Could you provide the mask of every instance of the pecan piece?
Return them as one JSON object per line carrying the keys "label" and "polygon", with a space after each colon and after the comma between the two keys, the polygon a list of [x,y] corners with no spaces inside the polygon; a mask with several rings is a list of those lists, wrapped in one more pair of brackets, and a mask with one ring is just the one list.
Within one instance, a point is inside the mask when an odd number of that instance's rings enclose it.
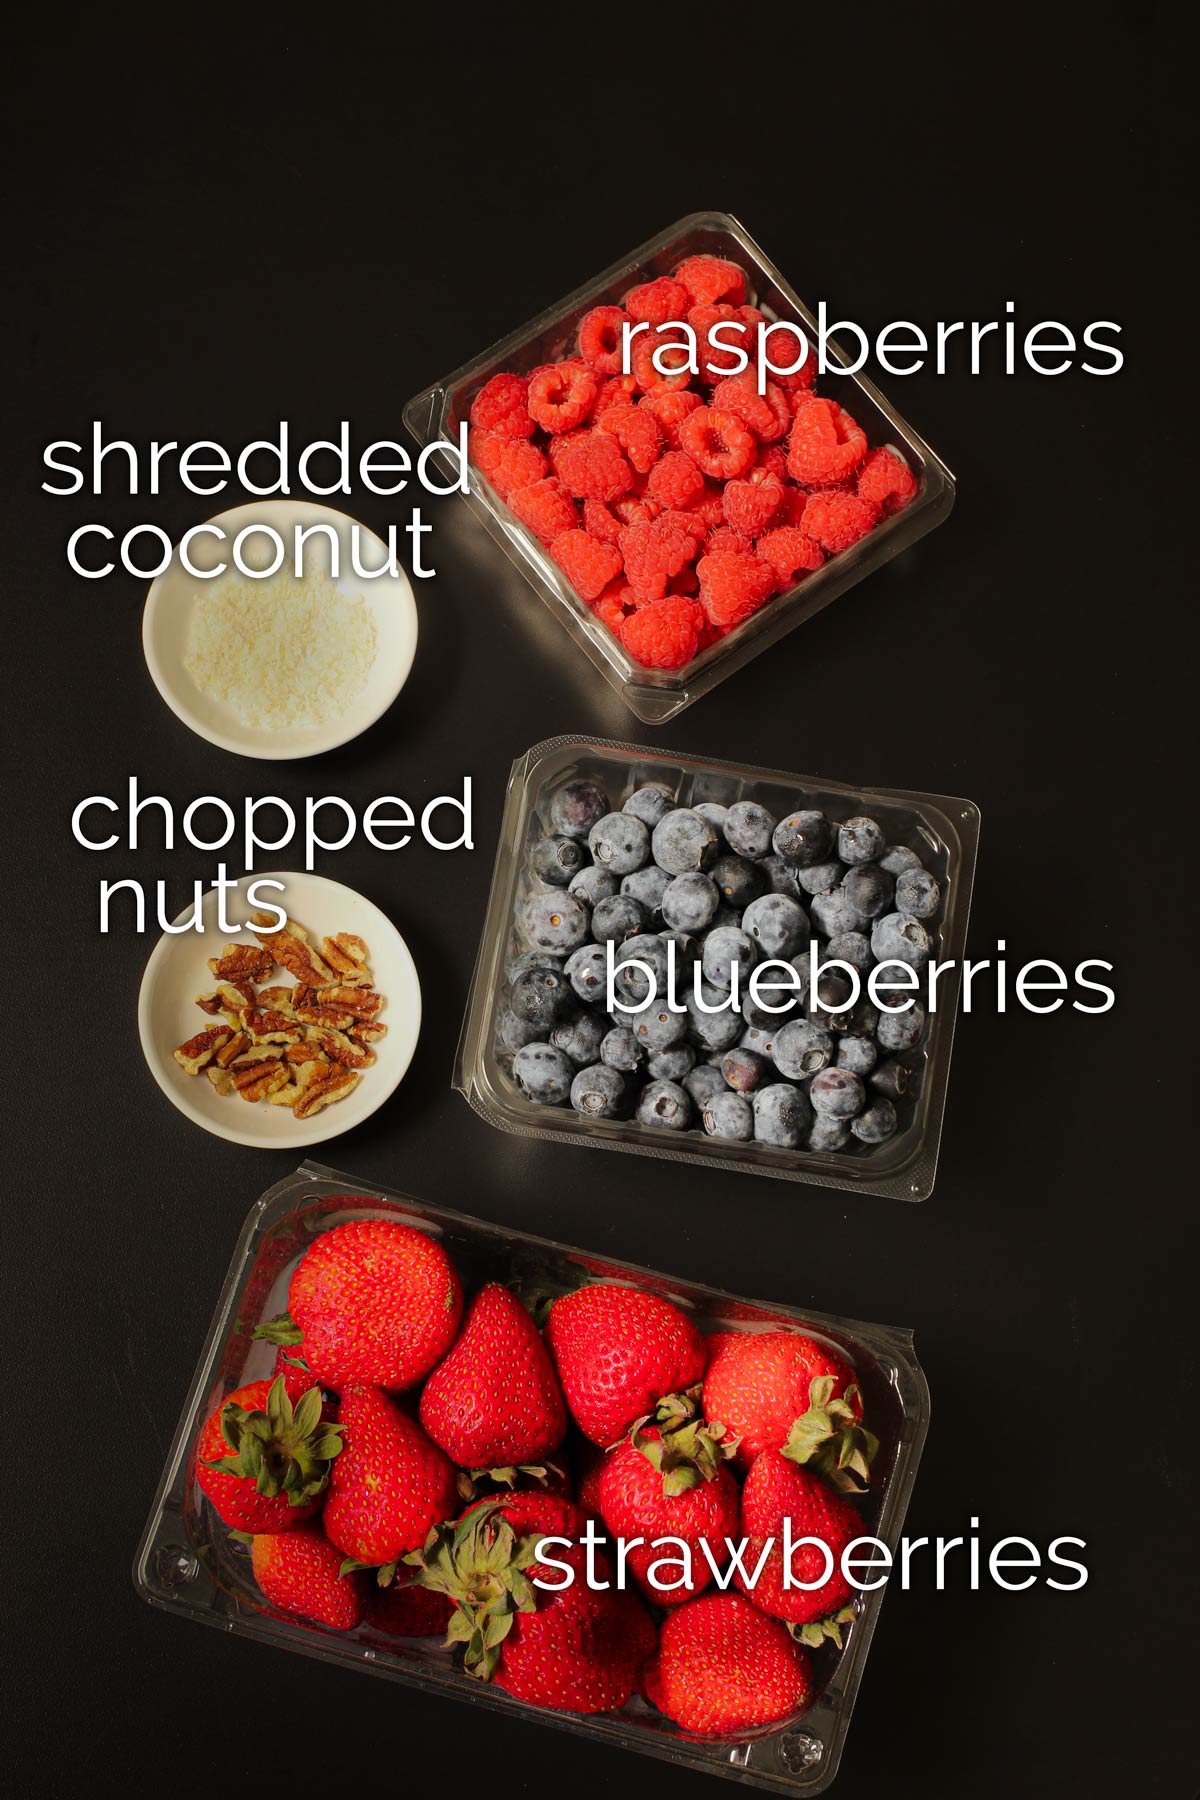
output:
{"label": "pecan piece", "polygon": [[305,1037],[311,1043],[317,1046],[328,1059],[351,1069],[360,1069],[370,1066],[376,1059],[373,1051],[356,1043],[344,1033],[336,1029],[309,1026],[305,1028]]}
{"label": "pecan piece", "polygon": [[217,979],[236,982],[261,980],[274,967],[274,958],[266,948],[249,945],[228,944],[223,947],[219,956],[208,961],[209,970]]}
{"label": "pecan piece", "polygon": [[359,1021],[350,1029],[348,1034],[354,1042],[366,1046],[379,1041],[387,1034],[388,1026],[380,1021]]}
{"label": "pecan piece", "polygon": [[195,1003],[203,1011],[211,1016],[219,1012],[228,1019],[231,1012],[235,1015],[244,1008],[255,1004],[255,988],[250,982],[223,982],[219,982],[214,991],[196,996]]}
{"label": "pecan piece", "polygon": [[340,933],[323,938],[323,949],[326,960],[342,983],[357,986],[368,985],[370,980],[368,965],[369,952],[366,944],[360,937],[349,933]]}
{"label": "pecan piece", "polygon": [[[251,1040],[245,1032],[237,1031],[227,1044],[215,1054],[214,1063],[225,1070],[249,1049]],[[211,1064],[206,1072],[212,1077],[213,1071]]]}
{"label": "pecan piece", "polygon": [[333,983],[333,972],[307,940],[307,932],[293,920],[288,920],[283,927],[271,930],[262,929],[267,923],[267,914],[254,914],[251,927],[259,941],[278,963],[299,982],[320,985]]}
{"label": "pecan piece", "polygon": [[289,1044],[301,1041],[302,1029],[290,1016],[275,1010],[257,1006],[246,1009],[241,1015],[241,1026],[249,1034],[256,1044],[271,1043]]}
{"label": "pecan piece", "polygon": [[196,1075],[214,1058],[217,1053],[229,1040],[233,1034],[227,1026],[221,1025],[208,1028],[195,1035],[174,1051],[174,1058],[188,1075]]}
{"label": "pecan piece", "polygon": [[384,996],[371,988],[358,988],[346,985],[337,985],[318,989],[310,1002],[348,1012],[358,1019],[372,1019],[380,1012]]}
{"label": "pecan piece", "polygon": [[289,1070],[279,1059],[274,1057],[260,1058],[252,1057],[233,1064],[230,1071],[235,1088],[243,1100],[253,1103],[268,1096],[289,1081]]}
{"label": "pecan piece", "polygon": [[302,1120],[331,1103],[345,1097],[358,1084],[359,1076],[349,1069],[333,1065],[320,1066],[311,1064],[306,1067],[313,1071],[293,1105],[294,1117]]}
{"label": "pecan piece", "polygon": [[223,1097],[227,1097],[235,1092],[234,1081],[227,1070],[219,1066],[214,1062],[206,1066],[204,1073],[217,1093]]}

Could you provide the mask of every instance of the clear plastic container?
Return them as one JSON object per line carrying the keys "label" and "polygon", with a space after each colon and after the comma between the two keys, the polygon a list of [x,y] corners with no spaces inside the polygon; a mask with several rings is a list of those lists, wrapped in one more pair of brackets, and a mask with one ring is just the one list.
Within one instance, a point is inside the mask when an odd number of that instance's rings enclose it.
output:
{"label": "clear plastic container", "polygon": [[[468,504],[586,655],[639,719],[652,724],[666,721],[945,519],[954,502],[954,475],[865,375],[831,372],[818,379],[818,391],[845,406],[864,429],[871,446],[892,445],[920,478],[920,491],[910,505],[775,599],[680,671],[650,671],[635,662],[577,594],[533,534],[517,520],[478,469],[470,468]],[[422,447],[436,439],[454,438],[477,390],[501,369],[520,373],[574,352],[578,321],[595,305],[620,300],[631,286],[672,271],[687,256],[706,252],[737,262],[748,275],[748,299],[768,317],[801,323],[815,342],[816,321],[784,278],[732,214],[700,211],[683,218],[479,356],[414,397],[403,410],[404,425]],[[452,480],[458,473],[443,452],[434,458]]]}
{"label": "clear plastic container", "polygon": [[796,1326],[827,1340],[853,1363],[879,1444],[869,1495],[860,1502],[864,1529],[896,1551],[930,1417],[928,1388],[908,1331],[750,1301],[485,1223],[308,1163],[265,1193],[250,1211],[236,1246],[133,1568],[136,1588],[150,1604],[240,1635],[398,1681],[426,1692],[446,1693],[588,1737],[784,1794],[816,1795],[834,1779],[884,1590],[860,1595],[840,1653],[828,1645],[813,1656],[819,1695],[804,1714],[750,1739],[691,1741],[638,1698],[619,1713],[585,1717],[533,1708],[461,1672],[437,1640],[397,1640],[366,1626],[345,1635],[307,1624],[268,1606],[252,1581],[246,1547],[233,1541],[194,1482],[193,1446],[199,1426],[232,1388],[270,1374],[275,1349],[252,1338],[253,1328],[283,1308],[291,1272],[316,1235],[351,1217],[397,1218],[440,1237],[470,1288],[486,1280],[531,1282],[550,1295],[573,1290],[588,1278],[614,1279],[665,1295],[692,1314],[702,1330],[750,1330],[767,1326]]}
{"label": "clear plastic container", "polygon": [[[454,1085],[482,1117],[502,1130],[564,1143],[623,1150],[915,1201],[929,1197],[935,1179],[979,829],[979,808],[962,798],[886,789],[859,790],[828,780],[712,761],[606,740],[558,737],[535,746],[512,766],[488,908],[456,1059]],[[577,778],[595,780],[618,809],[635,786],[663,781],[684,805],[754,799],[778,817],[802,805],[818,808],[836,821],[865,813],[880,822],[889,843],[910,845],[942,884],[943,908],[936,929],[938,961],[954,961],[956,969],[938,983],[938,1004],[920,1048],[902,1059],[911,1065],[912,1088],[900,1105],[900,1130],[884,1145],[825,1153],[719,1140],[698,1129],[680,1133],[640,1125],[633,1120],[587,1118],[567,1106],[540,1106],[525,1099],[514,1080],[500,1033],[509,987],[505,966],[523,947],[515,922],[517,905],[538,881],[527,872],[528,850],[544,832],[545,809],[554,790]]]}

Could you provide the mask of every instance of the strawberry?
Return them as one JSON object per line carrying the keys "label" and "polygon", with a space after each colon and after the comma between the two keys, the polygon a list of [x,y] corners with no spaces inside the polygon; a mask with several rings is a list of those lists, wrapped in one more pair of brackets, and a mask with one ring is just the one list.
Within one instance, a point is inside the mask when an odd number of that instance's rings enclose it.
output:
{"label": "strawberry", "polygon": [[778,1621],[767,1617],[736,1593],[705,1594],[672,1611],[663,1623],[657,1651],[646,1665],[643,1680],[645,1694],[662,1713],[695,1737],[718,1737],[775,1724],[802,1711],[813,1697],[810,1659]]}
{"label": "strawberry", "polygon": [[547,1321],[546,1338],[570,1410],[584,1435],[605,1449],[616,1443],[666,1395],[687,1390],[700,1382],[705,1366],[705,1344],[693,1322],[675,1306],[660,1297],[622,1285],[600,1284],[585,1287],[554,1302]]}
{"label": "strawberry", "polygon": [[[585,1552],[578,1540],[587,1526],[583,1515],[568,1503],[544,1496],[518,1495],[507,1501],[478,1503],[457,1522],[431,1533],[421,1553],[406,1560],[418,1567],[421,1583],[447,1595],[456,1604],[448,1639],[464,1644],[466,1670],[531,1704],[580,1714],[618,1709],[630,1698],[654,1641],[654,1629],[642,1605],[632,1594],[587,1585]],[[538,1562],[539,1541],[548,1536],[571,1540],[569,1550],[555,1544],[553,1567]],[[597,1556],[599,1580],[611,1581],[611,1569]],[[570,1567],[574,1578],[564,1586],[561,1564]],[[541,1577],[555,1585],[553,1591],[533,1585]]]}
{"label": "strawberry", "polygon": [[388,1635],[408,1638],[445,1637],[454,1608],[445,1595],[431,1590],[418,1583],[409,1571],[400,1571],[387,1586],[369,1583],[365,1614],[370,1625]]}
{"label": "strawberry", "polygon": [[[708,1585],[714,1572],[701,1546],[707,1540],[718,1568],[728,1559],[727,1538],[736,1535],[739,1512],[739,1490],[723,1459],[732,1454],[732,1444],[723,1441],[723,1426],[710,1427],[698,1416],[697,1389],[690,1395],[675,1395],[660,1403],[653,1420],[638,1424],[627,1441],[610,1451],[600,1474],[598,1492],[603,1521],[616,1539],[644,1539],[627,1547],[626,1560],[647,1597],[663,1606],[679,1605]],[[678,1544],[654,1549],[655,1540],[669,1537],[683,1541],[690,1554],[690,1568],[684,1571]],[[657,1562],[659,1582],[671,1584],[686,1572],[689,1578],[679,1586],[657,1585],[648,1572]]]}
{"label": "strawberry", "polygon": [[390,1221],[360,1219],[341,1224],[320,1235],[294,1271],[289,1288],[288,1311],[255,1333],[285,1346],[303,1344],[303,1355],[316,1381],[339,1392],[351,1381],[399,1391],[416,1384],[443,1357],[454,1340],[462,1310],[462,1289],[458,1274],[442,1246],[425,1232]]}
{"label": "strawberry", "polygon": [[745,1472],[762,1451],[790,1446],[796,1460],[810,1462],[847,1490],[865,1485],[878,1440],[861,1428],[862,1398],[850,1365],[832,1349],[799,1332],[771,1330],[762,1332],[722,1332],[709,1338],[709,1364],[704,1380],[703,1403],[707,1417],[720,1420],[738,1440],[737,1465]]}
{"label": "strawberry", "polygon": [[339,1631],[351,1631],[363,1621],[365,1610],[365,1588],[362,1576],[355,1574],[339,1575],[343,1558],[318,1527],[310,1526],[293,1531],[254,1535],[251,1546],[251,1560],[255,1578],[265,1597],[278,1608]]}
{"label": "strawberry", "polygon": [[516,1296],[494,1281],[476,1293],[454,1347],[428,1378],[421,1397],[419,1416],[426,1433],[464,1469],[491,1470],[536,1464],[561,1444],[567,1427],[566,1410],[554,1370],[532,1317]]}
{"label": "strawberry", "polygon": [[422,1543],[433,1525],[458,1510],[453,1466],[422,1430],[379,1389],[351,1382],[342,1393],[340,1419],[345,1441],[331,1480],[323,1518],[326,1533],[347,1558],[363,1566],[386,1567]]}
{"label": "strawberry", "polygon": [[294,1409],[283,1378],[256,1381],[234,1391],[206,1421],[199,1433],[196,1450],[196,1480],[225,1524],[251,1534],[284,1532],[312,1517],[328,1481],[330,1466],[341,1450],[340,1428],[324,1419],[321,1391],[311,1384]]}
{"label": "strawberry", "polygon": [[[802,1641],[816,1646],[827,1636],[841,1646],[840,1626],[853,1616],[848,1604],[854,1591],[841,1572],[840,1562],[845,1546],[862,1534],[862,1523],[853,1507],[817,1475],[791,1461],[785,1451],[766,1450],[753,1463],[742,1492],[741,1530],[748,1542],[742,1565],[757,1578],[752,1581],[735,1570],[737,1584],[757,1608],[794,1626]],[[827,1547],[833,1562],[828,1577],[814,1588],[785,1587],[784,1520],[789,1520],[792,1543],[811,1537]],[[806,1544],[791,1553],[792,1581],[816,1582],[826,1568],[826,1558],[815,1544]],[[760,1570],[758,1564],[767,1540],[774,1540]]]}

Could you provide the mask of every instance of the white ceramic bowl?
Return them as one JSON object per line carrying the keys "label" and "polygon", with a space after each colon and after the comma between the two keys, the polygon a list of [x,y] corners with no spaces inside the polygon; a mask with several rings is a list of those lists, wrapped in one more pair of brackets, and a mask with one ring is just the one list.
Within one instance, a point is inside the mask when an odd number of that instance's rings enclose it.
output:
{"label": "white ceramic bowl", "polygon": [[[255,523],[270,527],[282,535],[288,554],[283,567],[290,567],[292,538],[297,525],[327,524],[338,533],[341,572],[336,584],[346,595],[360,594],[373,614],[378,648],[365,687],[345,713],[316,728],[257,729],[245,725],[229,707],[202,692],[184,666],[195,600],[208,583],[184,569],[177,547],[169,567],[150,585],[143,616],[143,649],[150,674],[165,703],[192,730],[223,749],[254,758],[289,759],[319,754],[345,743],[369,727],[392,705],[407,679],[417,644],[417,613],[411,585],[403,568],[366,580],[356,576],[350,557],[352,532],[358,530],[360,564],[371,569],[386,562],[386,547],[373,532],[340,512],[308,500],[266,499],[230,509],[207,522],[225,534],[224,542],[206,532],[192,539],[188,554],[195,569],[210,569],[231,560],[232,543],[238,532]],[[328,543],[321,534],[305,542],[305,564],[329,572]],[[260,548],[264,540],[254,539],[245,548]]]}
{"label": "white ceramic bowl", "polygon": [[[395,1090],[409,1067],[419,1034],[421,1011],[420,985],[412,956],[396,928],[376,906],[346,886],[313,873],[275,873],[247,876],[225,898],[227,920],[242,922],[256,908],[246,903],[245,890],[252,882],[279,881],[285,890],[263,889],[259,901],[278,901],[318,947],[322,936],[344,931],[361,936],[369,948],[373,985],[386,996],[380,1019],[389,1031],[374,1047],[377,1062],[363,1071],[352,1093],[300,1122],[288,1108],[218,1094],[204,1075],[188,1076],[174,1059],[173,1050],[214,1022],[195,1005],[195,997],[213,986],[207,962],[227,942],[256,942],[249,930],[222,932],[218,927],[218,894],[209,889],[200,908],[204,929],[163,935],[147,962],[139,994],[138,1025],[143,1051],[154,1078],[171,1103],[201,1128],[235,1143],[278,1150],[313,1145],[345,1133],[377,1110]],[[268,980],[286,985],[291,978],[277,971]]]}

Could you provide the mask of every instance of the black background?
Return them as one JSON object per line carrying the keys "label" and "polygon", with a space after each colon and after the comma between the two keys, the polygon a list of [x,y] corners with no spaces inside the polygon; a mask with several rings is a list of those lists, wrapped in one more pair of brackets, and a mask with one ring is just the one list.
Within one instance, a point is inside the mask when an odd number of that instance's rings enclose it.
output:
{"label": "black background", "polygon": [[[414,948],[427,1015],[414,1068],[393,1102],[328,1153],[341,1167],[477,1214],[755,1295],[913,1326],[935,1405],[908,1531],[1083,1537],[1091,1576],[1082,1594],[895,1591],[884,1606],[836,1791],[840,1799],[1193,1793],[1186,1456],[1193,1407],[1188,1176],[1192,973],[1181,864],[1196,832],[1179,776],[1186,716],[1178,602],[1193,571],[1182,406],[1150,381],[1162,268],[1151,207],[1169,184],[1150,55],[1113,10],[1060,18],[978,8],[922,20],[895,6],[792,16],[792,8],[589,11],[575,23],[525,7],[340,19],[313,31],[229,19],[147,42],[102,32],[13,56],[6,247],[9,336],[3,569],[9,730],[5,1109],[10,1132],[4,1254],[9,1677],[6,1758],[20,1793],[74,1794],[100,1770],[182,1794],[212,1790],[389,1791],[416,1769],[500,1792],[700,1791],[704,1778],[199,1630],[136,1599],[128,1568],[237,1229],[253,1198],[293,1162],[200,1135],[155,1090],[137,1047],[134,1002],[150,938],[96,931],[100,875],[168,875],[175,912],[213,860],[193,854],[92,857],[70,841],[70,809],[88,792],[120,793],[130,773],[182,805],[201,792],[429,796],[476,779],[476,853],[348,851],[319,865],[386,907]],[[144,582],[72,577],[63,550],[76,523],[157,518],[173,536],[212,509],[184,494],[56,501],[40,492],[42,447],[100,420],[118,436],[242,443],[289,417],[297,443],[350,419],[358,443],[395,434],[406,398],[673,219],[700,206],[734,210],[808,300],[864,322],[1002,317],[1119,321],[1127,365],[1117,378],[882,377],[884,387],[959,475],[957,510],[935,534],[658,733],[627,716],[456,502],[432,503],[437,580],[418,587],[422,635],[413,677],[391,714],[356,743],[312,766],[251,764],[189,735],[153,692],[139,650]],[[583,730],[843,779],[970,795],[984,816],[971,952],[1113,961],[1119,1002],[1105,1018],[976,1015],[959,1026],[938,1187],[919,1207],[525,1142],[489,1131],[447,1085],[510,760],[538,738]],[[378,527],[408,508],[357,494],[351,510]]]}

